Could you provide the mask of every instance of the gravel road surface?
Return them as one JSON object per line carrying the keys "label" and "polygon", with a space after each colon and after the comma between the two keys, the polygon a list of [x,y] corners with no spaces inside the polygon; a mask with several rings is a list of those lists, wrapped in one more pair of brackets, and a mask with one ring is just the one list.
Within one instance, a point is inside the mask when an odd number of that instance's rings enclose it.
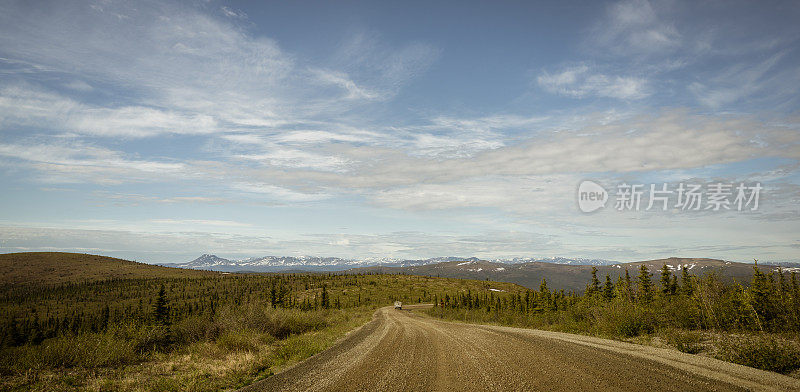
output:
{"label": "gravel road surface", "polygon": [[388,307],[377,310],[373,320],[350,334],[334,346],[285,371],[246,387],[242,391],[579,391],[792,391],[800,391],[800,380],[725,362],[675,351],[571,334],[514,328],[448,322],[423,316],[407,309],[399,310]]}

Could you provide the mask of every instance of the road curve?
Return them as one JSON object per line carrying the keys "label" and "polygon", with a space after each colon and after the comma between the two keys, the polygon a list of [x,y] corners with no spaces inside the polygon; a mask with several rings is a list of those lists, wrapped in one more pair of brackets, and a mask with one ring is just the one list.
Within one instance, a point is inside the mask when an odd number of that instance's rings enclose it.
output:
{"label": "road curve", "polygon": [[423,316],[407,310],[400,311],[388,307],[377,310],[373,320],[350,334],[334,346],[285,371],[246,387],[241,391],[567,391],[571,392],[602,390],[625,391],[779,391],[800,390],[800,380],[743,366],[674,351],[578,335],[525,329],[448,322]]}

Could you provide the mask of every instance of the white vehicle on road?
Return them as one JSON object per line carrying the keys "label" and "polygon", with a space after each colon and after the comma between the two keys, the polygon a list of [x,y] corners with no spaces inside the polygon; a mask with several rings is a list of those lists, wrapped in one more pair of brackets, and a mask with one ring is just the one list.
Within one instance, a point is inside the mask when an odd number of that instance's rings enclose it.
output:
{"label": "white vehicle on road", "polygon": [[399,301],[395,301],[394,304],[394,308],[397,309],[402,310],[402,303]]}

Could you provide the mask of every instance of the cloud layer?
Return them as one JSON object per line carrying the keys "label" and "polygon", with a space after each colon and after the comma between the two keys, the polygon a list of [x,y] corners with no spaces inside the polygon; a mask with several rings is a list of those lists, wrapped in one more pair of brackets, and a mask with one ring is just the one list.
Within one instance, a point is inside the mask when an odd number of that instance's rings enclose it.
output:
{"label": "cloud layer", "polygon": [[[161,261],[181,249],[196,249],[197,244],[238,255],[315,253],[350,257],[392,255],[423,257],[451,254],[523,256],[531,253],[629,259],[682,251],[716,251],[731,258],[750,259],[750,231],[725,229],[719,219],[758,225],[764,233],[764,251],[778,258],[791,258],[791,240],[781,233],[798,228],[796,209],[800,140],[797,93],[800,83],[795,40],[797,27],[788,23],[765,23],[779,11],[755,12],[740,5],[734,21],[705,22],[722,11],[715,4],[659,3],[637,0],[604,3],[589,25],[564,27],[559,52],[548,46],[530,49],[512,92],[496,93],[507,68],[465,71],[452,64],[469,63],[507,43],[470,42],[468,55],[437,25],[431,35],[347,26],[339,36],[279,40],[245,10],[211,2],[192,4],[166,2],[53,2],[46,5],[11,1],[0,6],[0,173],[10,190],[3,196],[6,207],[0,239],[5,250],[73,248],[131,252],[138,248]],[[764,181],[769,191],[763,213],[738,216],[604,213],[586,216],[576,211],[574,194],[578,181],[589,178],[605,182],[747,181]],[[86,220],[132,222],[125,230],[103,227],[94,241],[83,240]],[[517,55],[538,32],[529,31],[518,47],[506,47],[507,65],[523,62]],[[446,90],[464,85],[486,96],[476,104]],[[685,225],[696,228],[701,241],[683,235]],[[425,102],[432,95],[448,101],[433,108]],[[740,36],[736,22],[759,34]],[[658,226],[662,238],[646,229]],[[787,17],[800,11],[787,6]],[[762,223],[770,220],[782,222],[772,227]]]}

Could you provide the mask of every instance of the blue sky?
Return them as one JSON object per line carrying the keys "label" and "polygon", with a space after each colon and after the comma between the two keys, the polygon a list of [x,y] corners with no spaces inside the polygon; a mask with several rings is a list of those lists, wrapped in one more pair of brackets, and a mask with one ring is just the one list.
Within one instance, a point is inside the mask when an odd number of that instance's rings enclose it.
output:
{"label": "blue sky", "polygon": [[[800,8],[796,2],[646,2],[386,2],[239,2],[5,1],[0,4],[0,230],[0,252],[39,250],[85,251],[151,262],[181,262],[207,252],[230,258],[271,255],[416,258],[455,255],[494,258],[562,256],[604,258],[626,261],[673,256],[800,261],[800,175],[800,94]],[[576,187],[586,178],[601,183],[613,197],[618,184],[762,183],[758,211],[616,211],[612,200],[602,210],[586,215],[577,208]]]}

